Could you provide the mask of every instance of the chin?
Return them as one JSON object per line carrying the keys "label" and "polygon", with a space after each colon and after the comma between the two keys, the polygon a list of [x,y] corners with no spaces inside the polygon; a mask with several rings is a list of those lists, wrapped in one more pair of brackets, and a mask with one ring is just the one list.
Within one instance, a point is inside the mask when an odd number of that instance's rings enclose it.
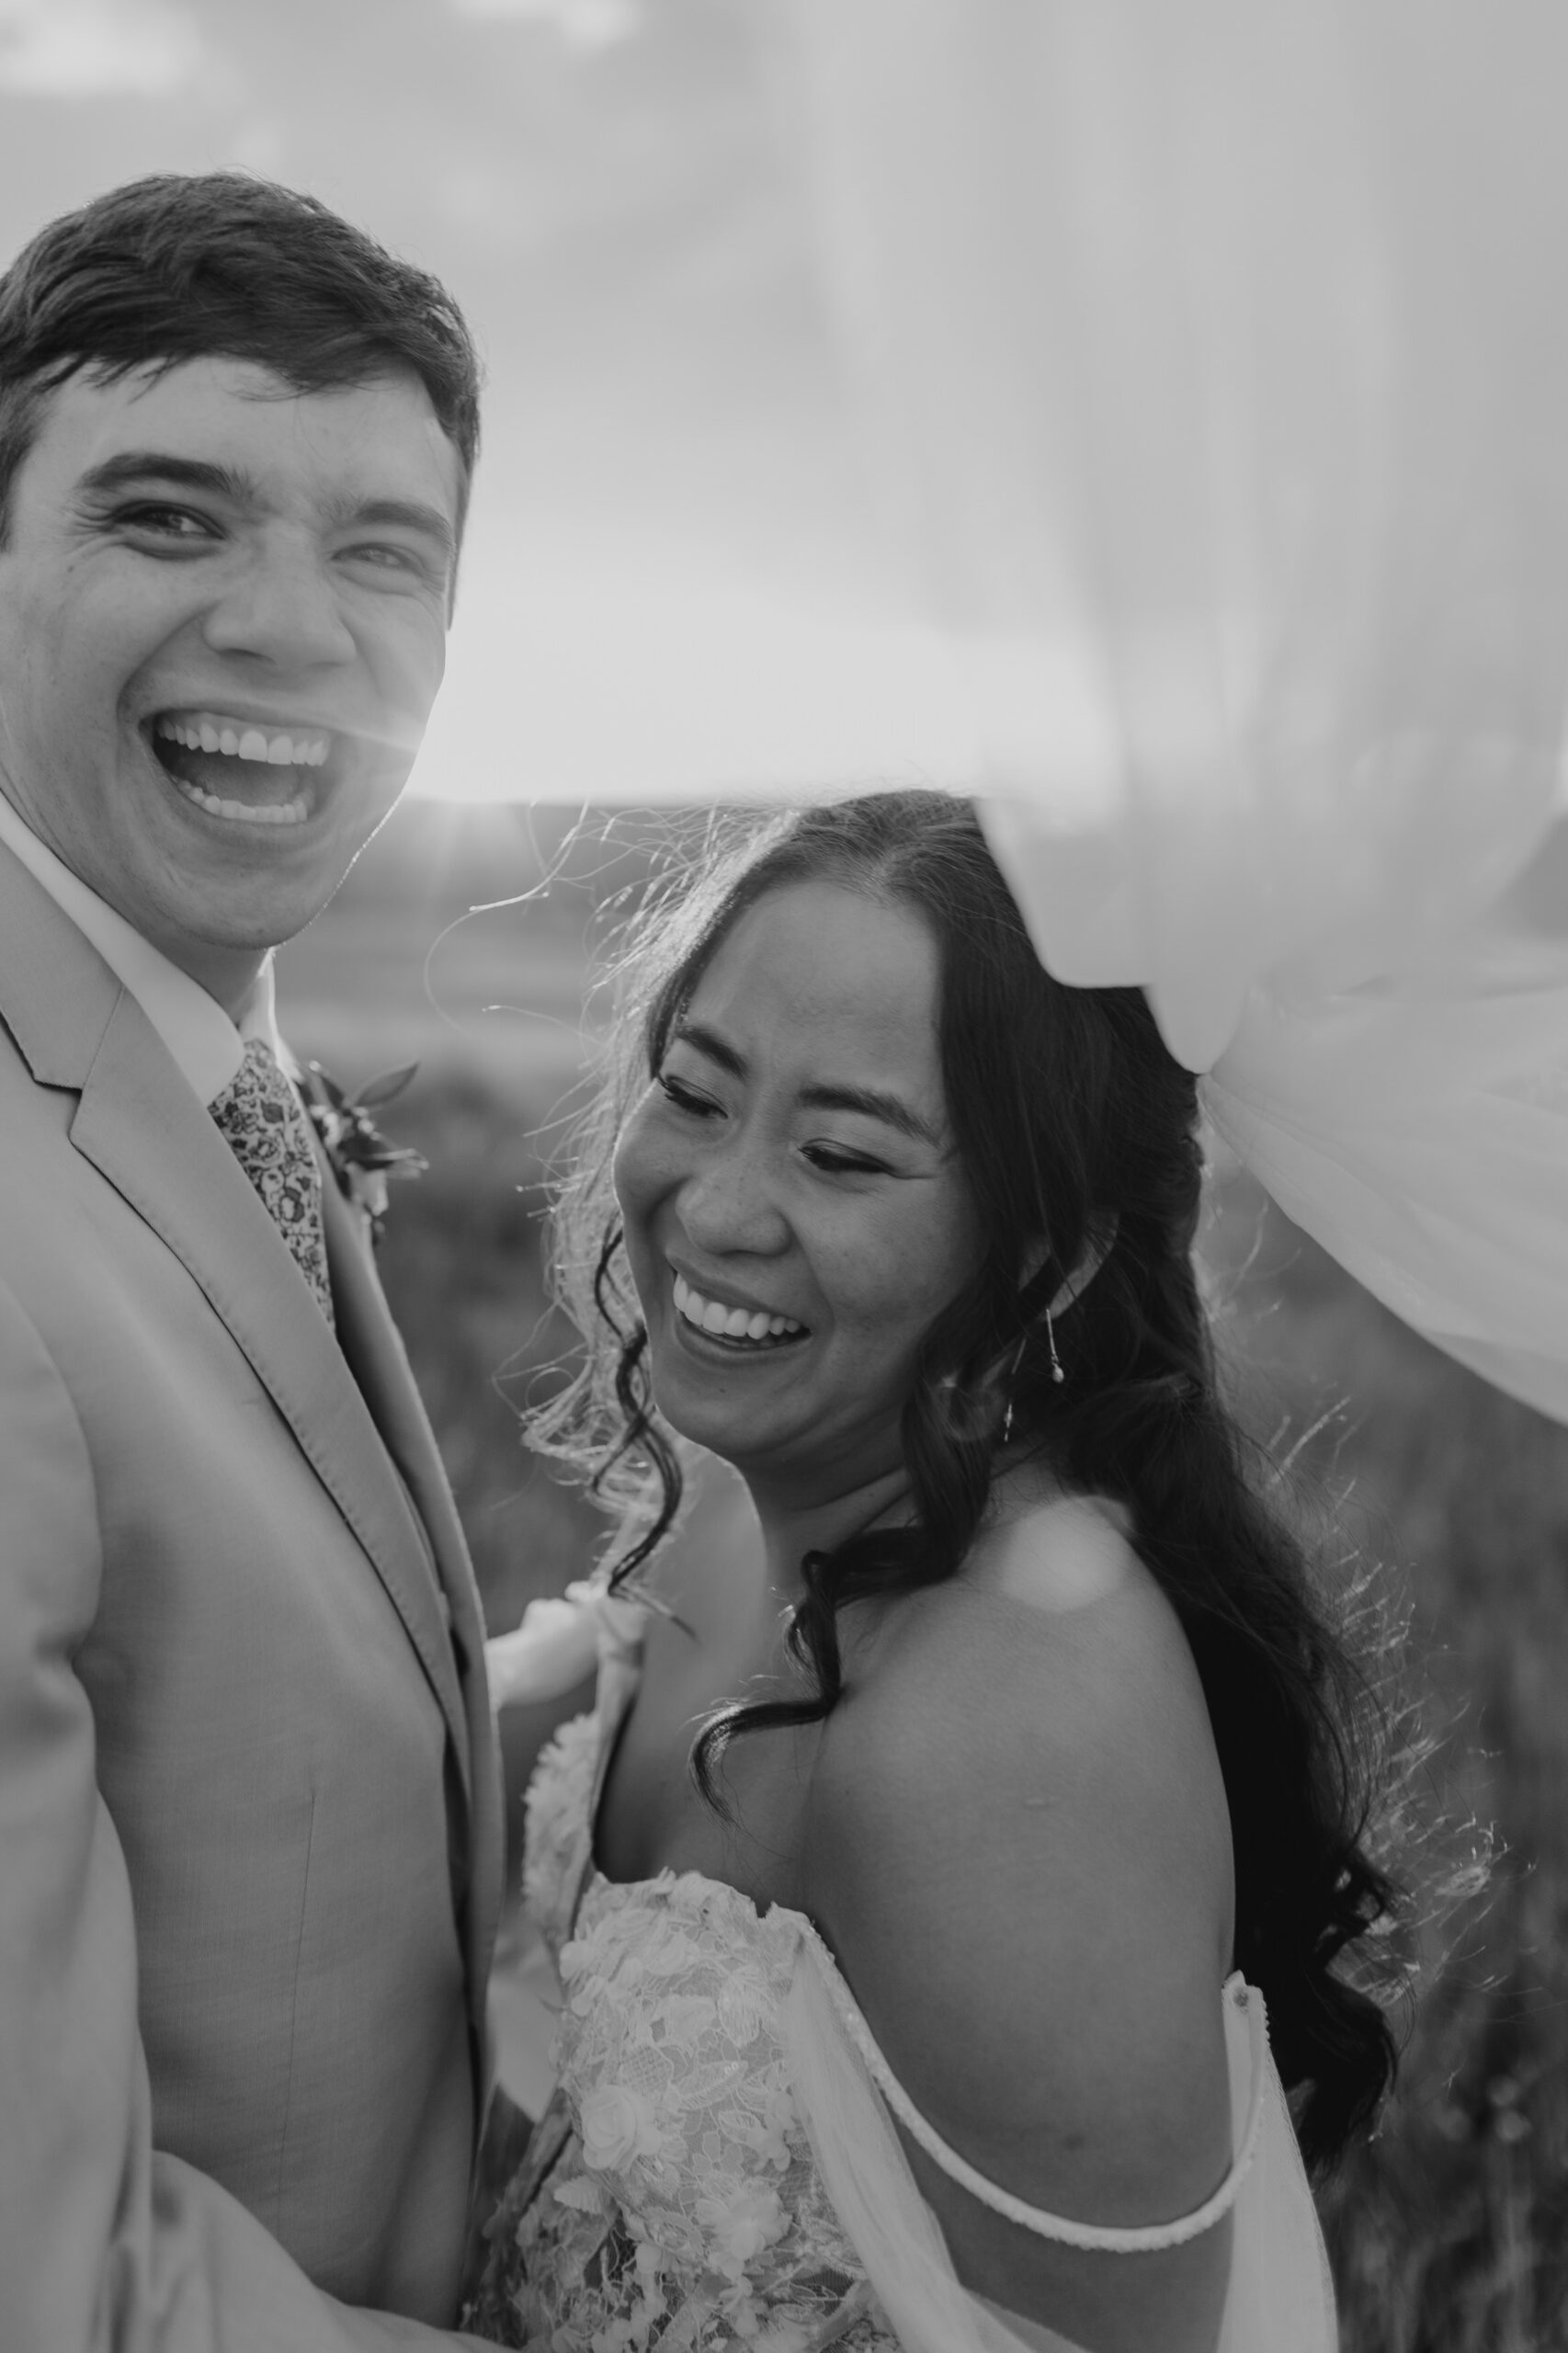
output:
{"label": "chin", "polygon": [[653,1400],[661,1418],[681,1440],[699,1447],[737,1468],[758,1452],[756,1434],[737,1427],[736,1417],[721,1407],[693,1398],[681,1383],[660,1378],[655,1366],[653,1381]]}
{"label": "chin", "polygon": [[183,908],[176,907],[170,913],[215,946],[245,950],[274,947],[290,938],[309,925],[328,903],[341,881],[341,869],[335,863],[329,875],[314,874],[303,877],[235,876],[231,890],[196,893]]}
{"label": "chin", "polygon": [[728,1465],[744,1479],[765,1473],[773,1478],[788,1471],[800,1456],[800,1445],[787,1433],[742,1424],[737,1417],[716,1410],[706,1414],[699,1409],[687,1409],[688,1400],[677,1400],[674,1414],[659,1402],[655,1390],[655,1402],[662,1418],[682,1441],[698,1447]]}

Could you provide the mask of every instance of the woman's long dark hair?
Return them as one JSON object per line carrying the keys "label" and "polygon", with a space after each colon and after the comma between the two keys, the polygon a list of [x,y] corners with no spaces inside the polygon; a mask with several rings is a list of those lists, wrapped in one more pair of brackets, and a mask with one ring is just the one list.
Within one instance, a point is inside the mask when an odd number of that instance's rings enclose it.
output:
{"label": "woman's long dark hair", "polygon": [[[694,1771],[710,1799],[724,1742],[744,1731],[825,1718],[844,1688],[835,1618],[847,1602],[936,1584],[955,1572],[972,1544],[989,1497],[1010,1379],[1013,1448],[1029,1442],[1067,1488],[1126,1505],[1137,1550],[1177,1612],[1200,1675],[1228,1796],[1236,1876],[1235,1964],[1266,1995],[1273,2047],[1309,2163],[1328,2162],[1373,2111],[1392,2080],[1395,2046],[1381,2007],[1343,1974],[1344,1958],[1392,1907],[1393,1889],[1367,1852],[1366,1688],[1310,1576],[1302,1547],[1263,1497],[1242,1431],[1220,1399],[1210,1329],[1191,1261],[1202,1179],[1196,1081],[1166,1051],[1141,990],[1068,988],[1045,973],[969,803],[927,792],[878,794],[778,820],[652,920],[631,964],[642,1051],[610,1084],[557,1212],[558,1287],[590,1344],[587,1366],[529,1433],[536,1447],[585,1471],[623,1521],[615,1583],[634,1575],[671,1525],[680,1496],[678,1457],[653,1408],[640,1316],[608,1188],[609,1150],[632,1093],[661,1067],[671,1029],[719,946],[745,910],[782,884],[821,880],[912,909],[930,927],[941,957],[940,1053],[948,1111],[988,1249],[983,1269],[926,1331],[901,1428],[913,1518],[807,1557],[790,1642],[812,1687],[799,1700],[733,1704],[708,1722],[694,1749]],[[1045,1306],[1097,1249],[1099,1268],[1048,1331]],[[1020,1292],[1020,1271],[1044,1241],[1049,1256]],[[1052,1336],[1070,1377],[1052,1380]]]}

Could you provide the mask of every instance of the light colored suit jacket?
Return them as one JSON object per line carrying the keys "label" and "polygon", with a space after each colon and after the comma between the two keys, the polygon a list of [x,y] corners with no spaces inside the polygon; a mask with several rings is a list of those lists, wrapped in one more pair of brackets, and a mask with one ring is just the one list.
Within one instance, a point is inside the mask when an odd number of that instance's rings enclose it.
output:
{"label": "light colored suit jacket", "polygon": [[0,847],[0,2343],[6,2352],[281,2353],[415,2341],[454,2320],[472,2165],[484,2091],[483,1995],[501,1884],[501,1815],[478,1599],[447,1484],[355,1212],[325,1177],[324,1216],[338,1333],[335,1338],[250,1183],[134,999],[34,879]]}

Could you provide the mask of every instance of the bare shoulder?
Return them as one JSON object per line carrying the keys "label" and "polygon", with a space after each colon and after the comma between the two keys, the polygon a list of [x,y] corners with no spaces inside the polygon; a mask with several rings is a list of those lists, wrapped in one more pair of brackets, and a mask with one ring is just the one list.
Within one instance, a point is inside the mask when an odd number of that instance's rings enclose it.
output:
{"label": "bare shoulder", "polygon": [[1198,1675],[1176,1616],[1109,1506],[1058,1499],[1006,1514],[949,1585],[908,1598],[852,1656],[848,1694],[824,1737],[813,1795],[811,1858],[812,1903],[894,2072],[939,2131],[990,2177],[1046,2210],[1113,2223],[1165,2218],[1202,2202],[1225,2165],[1229,2135],[1220,1990],[1229,1964],[1233,1901],[1228,1813]]}

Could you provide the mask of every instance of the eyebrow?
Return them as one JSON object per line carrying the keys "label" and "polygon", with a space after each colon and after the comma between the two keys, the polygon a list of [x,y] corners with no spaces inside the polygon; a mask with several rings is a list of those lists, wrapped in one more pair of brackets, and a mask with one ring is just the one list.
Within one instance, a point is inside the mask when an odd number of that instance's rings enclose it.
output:
{"label": "eyebrow", "polygon": [[[258,484],[245,472],[220,464],[153,450],[124,452],[90,469],[78,480],[78,492],[88,496],[108,496],[134,483],[155,481],[223,498],[241,506],[258,506],[265,503]],[[325,512],[332,527],[403,528],[421,534],[435,542],[449,562],[455,561],[458,541],[452,523],[438,509],[418,501],[381,497],[358,503],[348,498],[332,503]]]}
{"label": "eyebrow", "polygon": [[154,480],[227,497],[238,503],[256,503],[259,495],[256,484],[242,472],[212,462],[184,458],[169,453],[146,450],[125,452],[91,468],[80,477],[76,489],[88,495],[111,494],[138,482]]}
{"label": "eyebrow", "polygon": [[[801,1087],[798,1099],[808,1108],[843,1111],[875,1119],[908,1138],[940,1152],[944,1141],[923,1118],[898,1096],[878,1089],[823,1083]],[[722,1039],[700,1024],[682,1020],[674,1032],[675,1040],[688,1045],[738,1081],[747,1076],[745,1059]]]}

